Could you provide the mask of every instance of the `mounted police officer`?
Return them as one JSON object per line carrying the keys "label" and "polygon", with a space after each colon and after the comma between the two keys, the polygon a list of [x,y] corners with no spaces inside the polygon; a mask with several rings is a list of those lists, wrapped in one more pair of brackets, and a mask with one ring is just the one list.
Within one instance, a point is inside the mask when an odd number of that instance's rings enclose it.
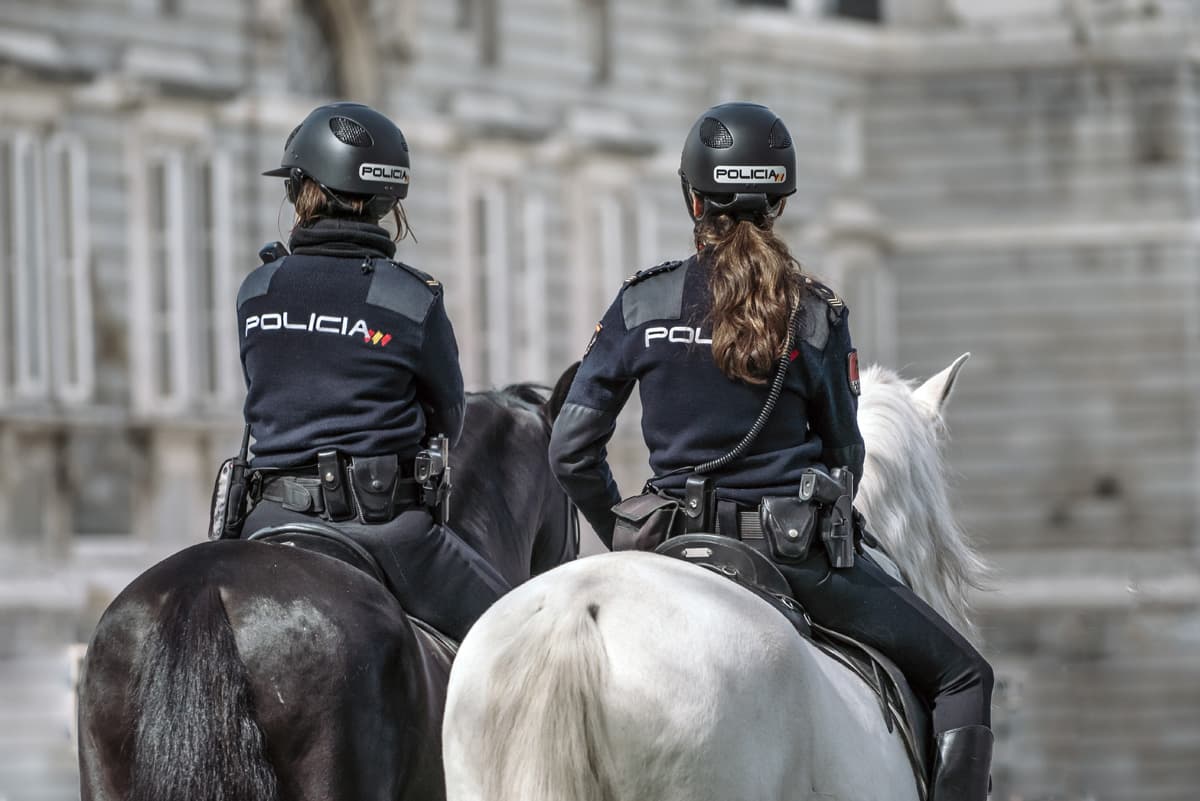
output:
{"label": "mounted police officer", "polygon": [[[772,228],[796,187],[794,146],[785,125],[769,108],[751,103],[728,103],[704,111],[689,133],[680,159],[683,196],[694,224],[695,254],[643,271],[627,281],[597,327],[553,431],[550,459],[561,484],[608,546],[612,546],[618,492],[604,451],[620,411],[637,383],[643,407],[642,428],[656,477],[648,484],[660,493],[686,500],[684,512],[708,515],[720,533],[738,535],[747,516],[759,521],[758,506],[778,498],[803,499],[806,473],[840,478],[825,482],[848,488],[847,507],[863,468],[864,446],[857,424],[858,367],[845,304],[833,291],[804,273]],[[992,742],[990,727],[991,668],[972,646],[923,601],[880,569],[871,558],[816,548],[789,565],[773,547],[768,551],[778,563],[794,594],[816,621],[877,647],[899,665],[931,708],[937,743],[931,801],[982,801],[986,797]]]}
{"label": "mounted police officer", "polygon": [[393,260],[397,242],[377,223],[391,213],[401,239],[408,227],[399,202],[408,195],[410,154],[404,135],[388,118],[363,104],[339,103],[316,108],[288,137],[280,167],[264,174],[283,178],[296,215],[289,251],[279,244],[263,249],[263,264],[246,278],[237,298],[241,357],[247,384],[244,414],[255,441],[249,471],[261,477],[256,504],[243,525],[247,532],[285,523],[320,522],[330,524],[370,552],[405,610],[458,640],[473,622],[508,586],[499,574],[448,528],[434,521],[440,499],[414,477],[414,463],[427,437],[438,436],[436,449],[423,452],[425,471],[444,458],[461,431],[465,403],[455,335],[446,313],[441,285],[427,274]]}

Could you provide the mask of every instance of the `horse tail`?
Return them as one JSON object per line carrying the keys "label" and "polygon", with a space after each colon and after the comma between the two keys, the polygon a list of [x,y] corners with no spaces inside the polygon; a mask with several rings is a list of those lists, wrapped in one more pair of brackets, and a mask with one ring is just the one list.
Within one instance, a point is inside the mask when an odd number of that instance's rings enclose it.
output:
{"label": "horse tail", "polygon": [[597,622],[598,604],[570,602],[567,612],[557,615],[548,608],[537,610],[498,656],[489,695],[494,704],[487,709],[480,731],[481,741],[487,744],[488,753],[481,761],[485,774],[486,798],[501,801],[615,801],[613,761],[602,696],[608,677],[607,653]]}
{"label": "horse tail", "polygon": [[233,631],[217,587],[209,585],[194,593],[179,588],[169,593],[153,623],[135,667],[133,703],[137,720],[134,736],[135,762],[128,801],[188,801],[199,797],[221,801],[279,801],[277,778],[265,752],[265,737],[256,720],[247,668],[239,656]]}

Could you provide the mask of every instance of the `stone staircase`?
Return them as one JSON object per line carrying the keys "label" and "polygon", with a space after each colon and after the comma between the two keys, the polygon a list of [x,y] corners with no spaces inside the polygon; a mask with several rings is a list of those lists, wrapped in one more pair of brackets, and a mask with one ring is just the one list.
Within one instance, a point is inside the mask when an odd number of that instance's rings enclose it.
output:
{"label": "stone staircase", "polygon": [[79,649],[64,646],[23,649],[21,653],[0,658],[0,801],[76,801],[79,797],[78,774],[76,761],[74,715],[74,680]]}

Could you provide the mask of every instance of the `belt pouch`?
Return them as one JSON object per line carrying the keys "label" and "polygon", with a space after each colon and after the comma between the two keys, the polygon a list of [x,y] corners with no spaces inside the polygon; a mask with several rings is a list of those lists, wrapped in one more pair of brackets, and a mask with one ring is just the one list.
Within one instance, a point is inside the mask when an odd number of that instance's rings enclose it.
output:
{"label": "belt pouch", "polygon": [[772,555],[776,560],[786,563],[797,563],[806,560],[816,530],[817,516],[814,505],[797,497],[763,497],[760,507],[760,519],[765,540]]}
{"label": "belt pouch", "polygon": [[613,537],[613,550],[652,550],[674,534],[677,522],[682,519],[680,502],[674,498],[651,492],[623,500],[611,508],[616,518]]}
{"label": "belt pouch", "polygon": [[332,522],[347,520],[355,516],[350,500],[346,485],[344,461],[337,450],[319,452],[317,456],[318,470],[326,513]]}
{"label": "belt pouch", "polygon": [[713,492],[713,483],[711,478],[703,476],[693,475],[688,478],[685,485],[685,500],[684,513],[686,517],[686,529],[688,533],[713,533],[716,529],[714,517],[715,506]]}
{"label": "belt pouch", "polygon": [[394,496],[399,473],[398,457],[395,453],[386,455],[369,457],[356,457],[351,460],[352,487],[364,522],[386,522],[392,520],[396,514]]}
{"label": "belt pouch", "polygon": [[313,497],[313,493],[320,493],[320,489],[316,486],[309,487],[304,484],[302,480],[286,478],[279,482],[282,499],[280,503],[283,509],[305,513],[316,511]]}

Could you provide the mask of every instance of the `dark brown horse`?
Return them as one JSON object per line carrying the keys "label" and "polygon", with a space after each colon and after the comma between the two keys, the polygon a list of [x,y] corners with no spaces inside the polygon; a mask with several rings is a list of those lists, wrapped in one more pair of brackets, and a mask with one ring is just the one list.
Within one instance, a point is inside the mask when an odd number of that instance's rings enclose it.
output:
{"label": "dark brown horse", "polygon": [[[444,798],[440,731],[451,653],[438,636],[413,623],[387,589],[368,573],[338,558],[298,547],[234,540],[201,543],[175,554],[139,575],[107,608],[92,638],[80,685],[79,712],[81,793],[83,801],[382,801]],[[546,455],[549,427],[565,387],[548,401],[532,386],[522,385],[469,397],[464,432],[455,454],[455,530],[514,585],[577,555],[577,534],[573,511],[551,475]]]}

